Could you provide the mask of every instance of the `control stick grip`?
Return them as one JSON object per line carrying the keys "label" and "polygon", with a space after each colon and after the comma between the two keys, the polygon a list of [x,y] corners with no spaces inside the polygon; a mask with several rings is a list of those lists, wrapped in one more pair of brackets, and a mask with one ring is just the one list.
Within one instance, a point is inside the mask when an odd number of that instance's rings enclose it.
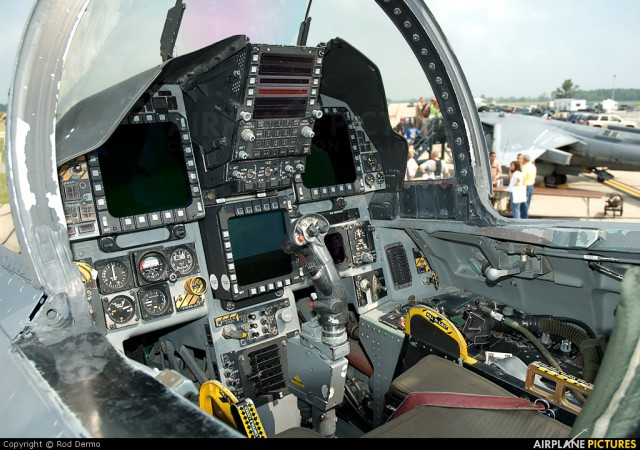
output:
{"label": "control stick grip", "polygon": [[333,260],[324,242],[324,238],[330,228],[327,219],[320,214],[310,213],[302,216],[293,223],[290,238],[291,243],[284,245],[290,248],[292,245],[298,247],[298,252],[302,253],[310,264],[317,270],[311,275],[311,280],[316,290],[317,298],[314,302],[313,310],[317,313],[320,324],[326,329],[336,330],[344,327],[347,322],[348,316],[346,290]]}

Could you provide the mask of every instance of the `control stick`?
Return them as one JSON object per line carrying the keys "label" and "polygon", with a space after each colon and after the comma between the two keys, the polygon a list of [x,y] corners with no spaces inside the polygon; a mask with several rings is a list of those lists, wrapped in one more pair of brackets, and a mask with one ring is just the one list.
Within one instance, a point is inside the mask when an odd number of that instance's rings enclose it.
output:
{"label": "control stick", "polygon": [[302,216],[293,223],[289,240],[285,245],[285,251],[302,253],[307,262],[307,268],[316,291],[317,298],[313,303],[313,309],[317,315],[319,323],[322,327],[322,343],[334,348],[347,341],[346,326],[348,314],[346,291],[335,265],[324,242],[324,238],[329,228],[329,224],[326,218],[320,214],[310,213]]}
{"label": "control stick", "polygon": [[291,380],[300,380],[300,384],[293,382],[289,384],[290,391],[297,396],[301,405],[310,404],[312,424],[315,430],[325,437],[335,437],[337,419],[336,407],[343,402],[348,361],[346,357],[350,351],[346,328],[348,316],[347,293],[334,263],[324,242],[329,226],[327,219],[319,214],[312,213],[303,215],[293,222],[287,241],[283,245],[283,250],[288,253],[296,253],[306,260],[306,268],[316,291],[312,306],[316,316],[301,325],[300,335],[288,338],[287,355],[289,376]]}

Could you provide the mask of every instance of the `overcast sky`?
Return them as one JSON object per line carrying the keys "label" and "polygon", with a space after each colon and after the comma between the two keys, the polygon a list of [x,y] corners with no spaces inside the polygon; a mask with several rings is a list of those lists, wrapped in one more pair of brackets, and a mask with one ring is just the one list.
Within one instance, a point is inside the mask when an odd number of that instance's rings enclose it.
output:
{"label": "overcast sky", "polygon": [[[474,95],[492,97],[548,95],[566,79],[570,79],[582,89],[615,88],[640,88],[640,1],[635,0],[512,0],[428,0],[427,4],[442,28],[459,60]],[[0,24],[2,35],[0,42],[0,103],[6,103],[17,51],[25,23],[34,1],[0,0],[1,7]],[[412,98],[416,92],[402,83],[395,83],[401,87],[386,93],[393,98]],[[352,4],[371,0],[343,0]],[[366,20],[367,8],[362,8],[362,19]]]}

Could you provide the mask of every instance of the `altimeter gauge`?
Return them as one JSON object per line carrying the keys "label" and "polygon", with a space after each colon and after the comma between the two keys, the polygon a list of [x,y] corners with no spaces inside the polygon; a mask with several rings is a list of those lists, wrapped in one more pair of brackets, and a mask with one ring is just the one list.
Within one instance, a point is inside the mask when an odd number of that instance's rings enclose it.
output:
{"label": "altimeter gauge", "polygon": [[173,310],[172,308],[169,294],[163,285],[154,286],[138,290],[138,296],[141,309],[142,318],[147,320],[166,315],[171,314]]}

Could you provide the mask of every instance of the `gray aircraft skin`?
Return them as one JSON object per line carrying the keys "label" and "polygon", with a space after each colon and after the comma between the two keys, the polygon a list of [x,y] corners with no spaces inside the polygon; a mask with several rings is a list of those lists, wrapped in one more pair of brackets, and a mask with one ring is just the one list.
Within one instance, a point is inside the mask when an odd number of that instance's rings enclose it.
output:
{"label": "gray aircraft skin", "polygon": [[515,161],[518,153],[529,153],[538,168],[538,175],[543,177],[546,185],[553,186],[566,183],[568,175],[575,175],[592,172],[596,169],[608,170],[635,171],[640,170],[640,135],[636,130],[617,127],[608,129],[581,125],[542,117],[492,112],[480,112],[479,116],[484,127],[490,149],[496,152],[496,158],[508,167],[510,161]]}
{"label": "gray aircraft skin", "polygon": [[[36,2],[22,41],[10,93],[6,145],[9,196],[20,252],[0,248],[0,397],[4,412],[0,432],[2,438],[80,438],[405,437],[532,437],[627,438],[640,436],[640,379],[639,224],[619,221],[516,220],[500,216],[493,208],[486,132],[460,65],[432,13],[422,0],[383,0],[367,3],[376,33],[414,57],[416,69],[441,103],[453,167],[451,179],[403,182],[409,145],[389,124],[384,74],[395,68],[383,46],[371,46],[371,24],[344,2],[255,1],[235,2],[102,2],[81,0],[44,0]],[[422,406],[388,421],[406,394],[416,391],[495,395],[543,405],[546,413]],[[553,131],[554,144],[536,144],[557,157],[566,145],[584,146],[584,154],[564,155],[568,165],[583,157],[595,158],[594,143],[609,139],[598,130],[564,125]],[[495,118],[505,142],[512,117]],[[638,160],[611,156],[626,168]]]}

